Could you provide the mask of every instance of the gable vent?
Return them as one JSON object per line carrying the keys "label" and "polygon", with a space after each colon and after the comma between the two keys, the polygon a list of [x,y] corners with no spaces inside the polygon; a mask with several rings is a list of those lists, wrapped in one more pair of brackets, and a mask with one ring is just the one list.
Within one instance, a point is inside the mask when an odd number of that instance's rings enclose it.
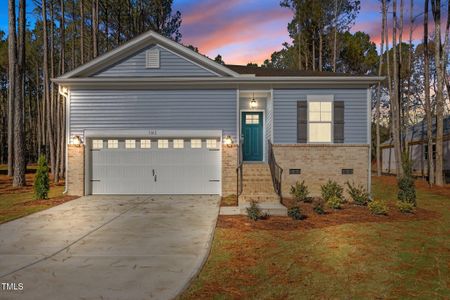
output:
{"label": "gable vent", "polygon": [[151,49],[146,51],[146,68],[159,68],[160,66],[160,50],[158,49]]}

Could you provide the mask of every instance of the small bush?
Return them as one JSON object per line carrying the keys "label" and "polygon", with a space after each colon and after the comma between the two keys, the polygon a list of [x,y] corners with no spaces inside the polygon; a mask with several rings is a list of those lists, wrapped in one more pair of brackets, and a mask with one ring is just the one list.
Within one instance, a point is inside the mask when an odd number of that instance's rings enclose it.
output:
{"label": "small bush", "polygon": [[367,205],[370,200],[369,193],[367,193],[366,189],[361,185],[356,186],[354,183],[352,185],[350,182],[346,182],[348,189],[347,188],[348,193],[356,204],[361,205]]}
{"label": "small bush", "polygon": [[397,204],[397,206],[400,212],[405,213],[413,213],[415,209],[414,205],[411,203],[400,201],[398,201]]}
{"label": "small bush", "polygon": [[48,194],[50,186],[49,181],[49,170],[46,159],[44,155],[41,155],[38,160],[38,165],[35,176],[34,185],[34,198],[38,200],[44,199],[48,199]]}
{"label": "small bush", "polygon": [[288,209],[288,216],[292,218],[294,220],[302,220],[306,218],[306,216],[302,214],[300,208],[297,206],[296,206]]}
{"label": "small bush", "polygon": [[343,203],[342,199],[336,196],[333,196],[326,202],[329,207],[333,209],[341,209],[342,203]]}
{"label": "small bush", "polygon": [[415,190],[414,179],[412,175],[412,168],[411,163],[408,152],[404,152],[402,156],[402,161],[403,175],[399,178],[398,183],[398,200],[404,202],[411,204],[415,207],[416,205],[416,194]]}
{"label": "small bush", "polygon": [[388,211],[388,209],[386,201],[378,200],[374,200],[370,202],[369,201],[368,207],[371,213],[377,215],[387,215]]}
{"label": "small bush", "polygon": [[327,180],[329,181],[325,184],[321,186],[321,191],[322,197],[327,203],[331,198],[335,197],[339,198],[341,202],[344,198],[343,197],[343,187],[338,184],[337,182],[331,180]]}
{"label": "small bush", "polygon": [[291,194],[295,200],[300,201],[306,202],[310,202],[310,198],[308,196],[309,194],[308,187],[306,186],[304,181],[300,182],[302,183],[296,182],[295,185],[291,186]]}
{"label": "small bush", "polygon": [[251,201],[250,203],[250,207],[246,208],[248,218],[249,218],[254,221],[265,219],[268,217],[268,214],[262,212],[256,201]]}
{"label": "small bush", "polygon": [[314,202],[313,207],[314,212],[320,215],[325,214],[324,201],[322,200],[318,200]]}

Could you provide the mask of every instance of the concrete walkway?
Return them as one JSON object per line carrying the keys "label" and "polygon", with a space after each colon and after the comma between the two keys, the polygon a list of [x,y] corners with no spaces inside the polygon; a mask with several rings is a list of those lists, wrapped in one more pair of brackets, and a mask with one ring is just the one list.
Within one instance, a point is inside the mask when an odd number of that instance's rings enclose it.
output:
{"label": "concrete walkway", "polygon": [[169,299],[175,297],[197,273],[207,257],[219,209],[219,196],[88,196],[61,205],[5,224],[0,225],[0,283],[23,283],[23,291],[6,291],[4,286],[0,284],[0,299]]}

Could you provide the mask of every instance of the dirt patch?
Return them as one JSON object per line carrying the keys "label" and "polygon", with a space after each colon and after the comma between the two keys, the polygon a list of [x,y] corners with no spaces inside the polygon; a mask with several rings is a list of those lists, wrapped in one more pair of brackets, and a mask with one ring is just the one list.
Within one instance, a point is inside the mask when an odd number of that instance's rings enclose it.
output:
{"label": "dirt patch", "polygon": [[[445,184],[444,186],[440,187],[433,185],[433,187],[430,187],[427,181],[423,179],[416,179],[415,181],[415,185],[417,189],[423,191],[439,195],[449,197],[450,199],[450,184]],[[373,179],[383,185],[396,186],[397,186],[397,178],[394,176],[382,176],[378,177],[374,176]]]}
{"label": "dirt patch", "polygon": [[245,216],[219,216],[217,228],[230,228],[244,231],[257,229],[262,230],[279,230],[283,231],[298,230],[304,230],[334,226],[344,224],[375,222],[387,222],[408,221],[427,220],[440,217],[437,212],[428,210],[421,208],[417,208],[414,214],[404,214],[398,211],[397,207],[393,204],[389,204],[389,211],[387,216],[380,216],[371,214],[367,207],[350,204],[345,204],[342,209],[338,210],[327,209],[325,215],[319,215],[314,212],[312,204],[306,203],[300,203],[300,210],[308,217],[304,220],[298,221],[288,217],[276,216],[271,216],[267,219],[254,222],[250,220]]}

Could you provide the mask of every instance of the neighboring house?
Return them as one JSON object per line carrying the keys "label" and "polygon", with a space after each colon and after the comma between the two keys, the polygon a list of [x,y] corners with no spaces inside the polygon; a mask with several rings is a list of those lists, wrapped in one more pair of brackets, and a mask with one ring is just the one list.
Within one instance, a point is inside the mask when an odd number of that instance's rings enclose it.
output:
{"label": "neighboring house", "polygon": [[[426,177],[428,176],[428,151],[427,128],[426,121],[422,121],[410,127],[407,131],[405,141],[409,146],[410,157],[412,162],[413,174],[417,176]],[[396,174],[396,160],[393,145],[391,140],[388,140],[381,145],[382,153],[382,172],[389,174]],[[450,116],[444,117],[444,125],[443,146],[444,174],[447,178],[447,182],[450,182]],[[435,160],[436,144],[435,146],[436,130],[436,124],[434,118],[432,131],[433,139],[433,157]]]}
{"label": "neighboring house", "polygon": [[[99,194],[215,194],[226,196],[242,192],[241,199],[279,202],[280,195],[289,196],[290,186],[297,181],[305,180],[313,194],[320,194],[320,185],[331,179],[339,182],[354,181],[370,188],[370,86],[383,78],[321,72],[276,70],[264,68],[220,64],[154,32],[148,32],[54,80],[67,102],[68,165],[66,182],[68,193],[80,195]],[[242,160],[245,165],[238,169]]]}

